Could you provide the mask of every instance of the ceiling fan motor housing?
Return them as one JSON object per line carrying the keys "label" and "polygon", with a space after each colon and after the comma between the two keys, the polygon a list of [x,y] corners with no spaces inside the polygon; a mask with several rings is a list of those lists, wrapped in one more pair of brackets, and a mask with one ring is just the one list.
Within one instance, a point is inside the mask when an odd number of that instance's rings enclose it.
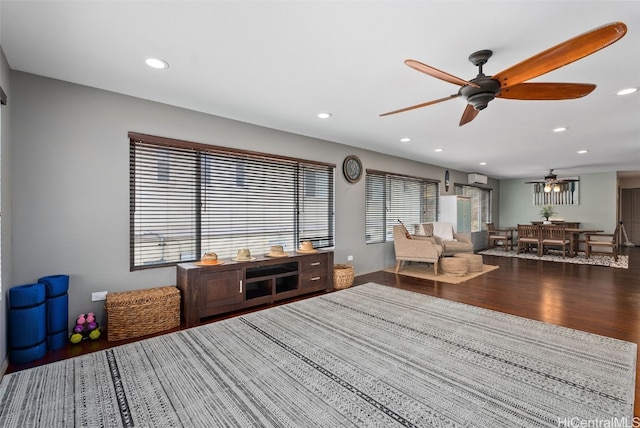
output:
{"label": "ceiling fan motor housing", "polygon": [[472,105],[474,109],[479,111],[485,109],[490,101],[494,99],[496,95],[500,93],[500,83],[496,80],[482,74],[470,81],[480,86],[480,88],[477,88],[467,85],[460,87],[459,94],[466,99],[468,103]]}

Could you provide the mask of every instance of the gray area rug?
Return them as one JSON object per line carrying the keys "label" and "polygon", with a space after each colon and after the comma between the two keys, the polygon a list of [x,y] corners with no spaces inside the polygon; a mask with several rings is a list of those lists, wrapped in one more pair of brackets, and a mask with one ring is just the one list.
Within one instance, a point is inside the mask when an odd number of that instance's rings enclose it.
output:
{"label": "gray area rug", "polygon": [[0,385],[0,427],[109,427],[132,426],[157,427],[348,427],[551,427],[574,426],[581,421],[632,421],[637,344],[556,326],[372,283],[341,291],[31,369],[6,375]]}
{"label": "gray area rug", "polygon": [[592,255],[587,259],[584,252],[578,252],[575,257],[562,257],[561,251],[553,250],[539,258],[535,252],[517,253],[517,250],[506,251],[501,248],[493,248],[477,253],[484,255],[508,257],[558,262],[590,265],[605,266],[615,268],[621,268],[628,269],[629,255],[619,255],[616,262],[612,256],[602,255]]}

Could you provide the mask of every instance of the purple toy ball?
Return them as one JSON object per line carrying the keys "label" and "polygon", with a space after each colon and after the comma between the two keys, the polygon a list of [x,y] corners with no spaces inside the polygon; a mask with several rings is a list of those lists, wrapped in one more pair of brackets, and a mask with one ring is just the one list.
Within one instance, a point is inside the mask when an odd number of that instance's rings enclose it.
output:
{"label": "purple toy ball", "polygon": [[97,323],[95,322],[89,322],[87,326],[88,330],[93,330],[97,328]]}
{"label": "purple toy ball", "polygon": [[81,325],[76,325],[73,330],[76,333],[81,333],[84,329],[85,328]]}

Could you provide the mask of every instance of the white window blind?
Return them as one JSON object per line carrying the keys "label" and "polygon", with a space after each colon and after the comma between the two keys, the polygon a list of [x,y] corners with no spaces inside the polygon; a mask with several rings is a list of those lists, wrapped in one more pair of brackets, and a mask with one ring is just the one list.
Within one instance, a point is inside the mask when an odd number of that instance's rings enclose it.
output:
{"label": "white window blind", "polygon": [[265,254],[271,245],[283,245],[286,251],[294,251],[302,240],[312,241],[315,249],[334,246],[334,165],[167,139],[130,133],[131,228],[130,233],[131,269],[169,265],[184,261],[198,260],[204,252],[215,251],[220,259],[236,256],[238,249],[249,248],[253,254]]}
{"label": "white window blind", "polygon": [[409,227],[414,224],[436,220],[437,210],[439,182],[422,178],[398,175],[379,171],[367,170],[365,179],[366,193],[366,243],[376,243],[393,241],[393,226],[397,225],[399,220]]}

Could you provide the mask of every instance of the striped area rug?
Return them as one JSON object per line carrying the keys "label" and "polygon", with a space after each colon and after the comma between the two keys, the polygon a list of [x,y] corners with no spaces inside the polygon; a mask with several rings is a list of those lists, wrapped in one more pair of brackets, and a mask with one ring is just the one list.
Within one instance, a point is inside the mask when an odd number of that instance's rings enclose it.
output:
{"label": "striped area rug", "polygon": [[341,291],[31,369],[6,375],[0,385],[0,426],[5,427],[223,427],[510,427],[606,426],[602,425],[574,425],[586,421],[632,422],[635,377],[636,344],[538,322],[372,283]]}

